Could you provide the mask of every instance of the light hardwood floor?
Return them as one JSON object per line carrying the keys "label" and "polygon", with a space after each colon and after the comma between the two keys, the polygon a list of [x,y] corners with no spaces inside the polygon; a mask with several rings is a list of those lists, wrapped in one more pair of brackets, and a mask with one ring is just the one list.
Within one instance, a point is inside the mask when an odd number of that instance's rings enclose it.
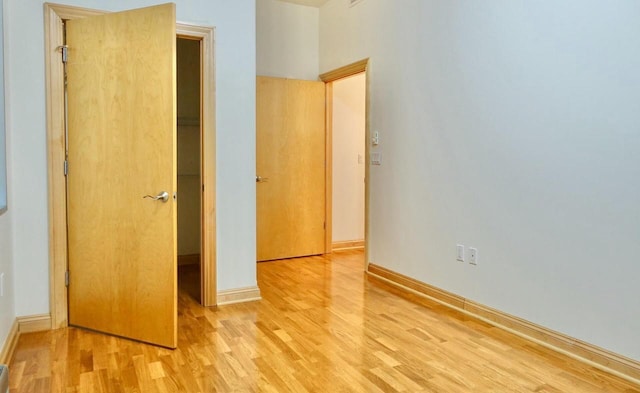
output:
{"label": "light hardwood floor", "polygon": [[10,367],[10,392],[253,392],[571,392],[640,392],[639,387],[421,298],[403,295],[391,287],[364,275],[363,251],[343,251],[331,255],[258,264],[258,279],[263,301],[221,307],[217,310],[201,308],[191,296],[198,294],[183,284],[179,300],[179,346],[174,351],[73,328],[22,335]]}

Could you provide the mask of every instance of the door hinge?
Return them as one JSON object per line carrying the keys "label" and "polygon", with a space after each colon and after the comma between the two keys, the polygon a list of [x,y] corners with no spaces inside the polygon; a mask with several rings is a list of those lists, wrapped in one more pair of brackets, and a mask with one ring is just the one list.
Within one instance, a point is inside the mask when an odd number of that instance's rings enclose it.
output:
{"label": "door hinge", "polygon": [[64,176],[67,176],[68,174],[68,162],[66,159],[64,162]]}
{"label": "door hinge", "polygon": [[62,62],[66,64],[68,60],[68,46],[66,45],[60,45],[62,46],[58,46],[58,48],[61,52],[62,56]]}
{"label": "door hinge", "polygon": [[69,278],[70,277],[69,275],[69,271],[67,271],[69,270],[65,271],[65,286],[68,287],[69,285],[69,280],[70,282]]}

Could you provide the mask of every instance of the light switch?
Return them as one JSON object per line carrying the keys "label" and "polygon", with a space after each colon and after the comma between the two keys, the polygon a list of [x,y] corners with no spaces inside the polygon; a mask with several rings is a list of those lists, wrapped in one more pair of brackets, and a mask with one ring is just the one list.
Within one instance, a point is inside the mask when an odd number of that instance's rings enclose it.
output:
{"label": "light switch", "polygon": [[464,245],[458,244],[456,245],[457,255],[457,260],[463,262],[465,261],[465,256],[464,249],[465,249]]}
{"label": "light switch", "polygon": [[370,155],[371,165],[381,165],[381,153],[377,152],[372,152]]}

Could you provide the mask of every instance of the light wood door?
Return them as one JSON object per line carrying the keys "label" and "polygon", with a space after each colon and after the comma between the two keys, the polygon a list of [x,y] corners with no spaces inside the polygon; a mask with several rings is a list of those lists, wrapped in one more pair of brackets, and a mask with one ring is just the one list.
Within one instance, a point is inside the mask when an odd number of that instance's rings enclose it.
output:
{"label": "light wood door", "polygon": [[[175,347],[177,343],[176,206],[173,196],[176,189],[176,176],[175,5],[166,5],[67,21],[66,34],[69,50],[68,71],[68,189],[69,323],[74,325],[168,347]],[[165,190],[170,196],[167,202],[142,197],[146,195],[154,196]]]}
{"label": "light wood door", "polygon": [[325,87],[323,82],[296,80],[266,77],[257,77],[257,84],[257,197],[257,260],[262,261],[320,254],[324,253],[325,230]]}

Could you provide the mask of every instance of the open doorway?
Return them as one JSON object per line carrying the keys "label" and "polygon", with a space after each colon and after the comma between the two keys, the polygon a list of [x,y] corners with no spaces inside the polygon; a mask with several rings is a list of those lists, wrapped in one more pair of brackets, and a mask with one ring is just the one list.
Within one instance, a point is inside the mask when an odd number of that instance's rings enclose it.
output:
{"label": "open doorway", "polygon": [[331,82],[332,142],[332,231],[331,250],[364,249],[365,227],[365,166],[366,90],[366,74],[363,72]]}
{"label": "open doorway", "polygon": [[[329,252],[341,249],[364,249],[365,271],[369,263],[369,178],[370,168],[369,163],[371,132],[369,128],[369,59],[363,59],[320,75],[320,80],[326,84],[326,106],[327,110],[326,127],[326,135],[327,141],[326,158],[327,166],[326,177],[327,229],[325,249]],[[351,204],[345,204],[341,209],[348,209],[350,205],[355,207],[359,213],[351,214],[348,220],[350,230],[346,227],[339,229],[339,233],[334,238],[334,218],[338,213],[334,216],[334,194],[339,194],[341,185],[337,184],[338,190],[334,193],[334,177],[334,172],[343,172],[339,162],[334,163],[333,154],[339,154],[340,145],[336,150],[336,143],[345,143],[340,141],[342,136],[338,135],[338,141],[334,141],[334,115],[342,110],[352,112],[349,116],[353,118],[353,124],[345,122],[347,130],[354,125],[360,128],[356,133],[347,132],[354,148],[346,150],[345,159],[352,167],[351,174],[345,177],[351,190],[349,199],[357,201]],[[346,90],[346,94],[353,97],[351,101],[356,102],[355,107],[350,108],[349,104],[341,103],[334,105],[334,99],[343,100],[341,90]],[[336,85],[338,86],[338,95],[334,94]],[[364,230],[360,231],[360,225],[364,225]],[[362,211],[359,205],[361,201],[363,206]],[[360,172],[364,170],[364,179]],[[344,120],[338,119],[339,124]],[[340,216],[340,221],[345,218]],[[363,132],[364,138],[360,138]]]}
{"label": "open doorway", "polygon": [[186,293],[197,301],[201,303],[202,239],[202,158],[201,95],[201,40],[190,39],[178,37],[176,45],[177,89],[177,185],[178,189],[177,210],[178,285],[180,291]]}

